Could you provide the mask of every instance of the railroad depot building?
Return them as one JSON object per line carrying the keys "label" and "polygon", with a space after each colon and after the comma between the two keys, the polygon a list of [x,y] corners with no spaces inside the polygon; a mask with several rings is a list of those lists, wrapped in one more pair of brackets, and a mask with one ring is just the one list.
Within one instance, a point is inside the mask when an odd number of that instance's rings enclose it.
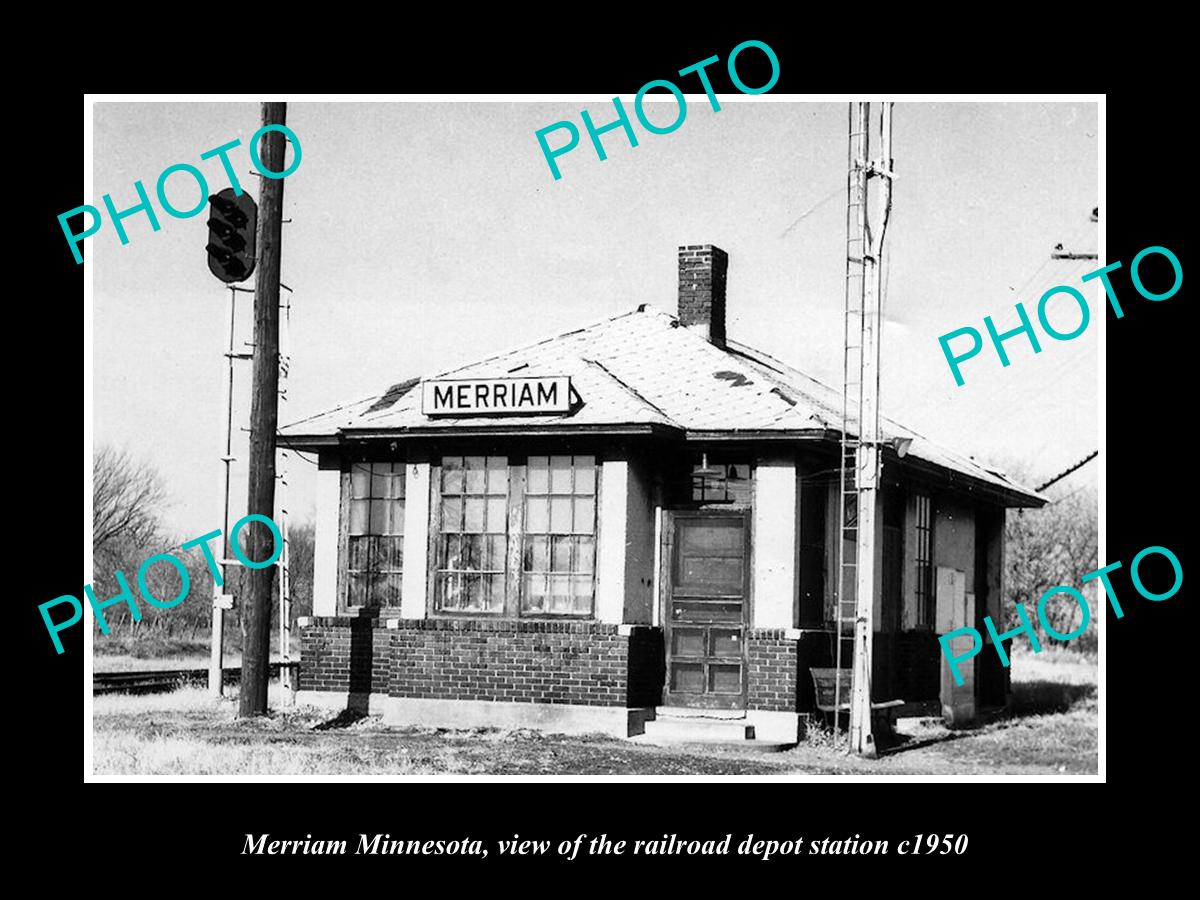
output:
{"label": "railroad depot building", "polygon": [[[282,428],[281,444],[319,454],[313,616],[302,620],[301,701],[372,708],[392,722],[452,726],[527,726],[633,735],[663,711],[690,708],[743,719],[760,738],[796,741],[816,703],[810,669],[835,665],[841,393],[725,335],[727,254],[709,244],[680,247],[677,315],[644,304],[604,321],[424,379],[397,382],[373,397]],[[1009,699],[1009,673],[989,649],[963,665],[964,686],[954,686],[936,636],[1002,614],[1005,509],[1045,502],[997,473],[885,419],[879,498],[872,696],[877,702],[898,699],[961,724]]]}

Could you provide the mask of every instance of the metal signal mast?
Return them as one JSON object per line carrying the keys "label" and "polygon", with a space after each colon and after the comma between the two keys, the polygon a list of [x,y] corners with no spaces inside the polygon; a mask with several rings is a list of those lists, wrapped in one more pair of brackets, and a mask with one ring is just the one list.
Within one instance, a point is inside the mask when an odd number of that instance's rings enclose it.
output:
{"label": "metal signal mast", "polygon": [[852,648],[853,665],[849,687],[850,749],[858,754],[875,755],[875,746],[871,726],[871,672],[873,641],[873,604],[876,580],[875,561],[877,492],[879,476],[879,390],[882,272],[884,241],[891,207],[892,175],[891,141],[892,103],[880,104],[877,138],[879,154],[871,160],[871,104],[853,101],[849,106],[846,281],[844,320],[844,356],[838,566],[836,593],[835,709],[841,710],[843,687],[841,675],[847,642]]}

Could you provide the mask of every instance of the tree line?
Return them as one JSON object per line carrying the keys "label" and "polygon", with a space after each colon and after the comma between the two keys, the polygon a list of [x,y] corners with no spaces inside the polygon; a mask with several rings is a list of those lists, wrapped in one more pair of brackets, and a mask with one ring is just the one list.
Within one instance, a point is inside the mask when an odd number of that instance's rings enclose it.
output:
{"label": "tree line", "polygon": [[[103,611],[110,630],[108,637],[100,637],[99,623],[92,619],[98,653],[137,649],[167,652],[207,642],[211,634],[211,599],[214,582],[200,547],[182,551],[180,544],[196,535],[181,536],[164,525],[164,514],[170,499],[159,473],[149,464],[111,446],[101,446],[93,458],[93,590],[99,601],[115,596],[119,591],[114,572],[123,572],[134,591],[143,619],[134,622],[126,604],[117,604]],[[185,562],[191,584],[187,599],[177,607],[157,610],[137,597],[136,574],[146,558],[159,553],[172,554]],[[289,571],[292,589],[291,620],[311,614],[314,529],[312,522],[289,523]],[[154,597],[169,599],[178,595],[182,579],[173,567],[158,564],[147,571],[147,584]],[[239,606],[226,617],[226,650],[241,650],[242,626]],[[244,599],[245,568],[232,566],[223,591]],[[272,604],[272,615],[278,617],[279,580],[276,576]],[[214,541],[211,548],[218,554],[219,542]]]}

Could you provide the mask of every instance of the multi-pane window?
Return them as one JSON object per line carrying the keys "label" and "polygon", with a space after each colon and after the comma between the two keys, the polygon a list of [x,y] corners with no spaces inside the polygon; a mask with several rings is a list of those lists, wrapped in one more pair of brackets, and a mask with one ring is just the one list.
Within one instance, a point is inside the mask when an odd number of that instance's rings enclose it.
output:
{"label": "multi-pane window", "polygon": [[529,456],[526,476],[521,605],[521,612],[531,614],[592,614],[596,543],[596,465],[594,456]]}
{"label": "multi-pane window", "polygon": [[373,462],[353,464],[350,475],[347,593],[346,606],[352,608],[395,608],[400,606],[403,562],[403,544],[405,497],[405,467],[403,463]]}
{"label": "multi-pane window", "polygon": [[508,466],[505,456],[448,456],[442,458],[440,490],[440,532],[437,537],[435,587],[436,608],[441,612],[504,613],[507,539]]}
{"label": "multi-pane window", "polygon": [[703,503],[727,503],[750,504],[752,495],[750,465],[746,463],[712,462],[706,456],[693,466],[692,475],[692,501]]}
{"label": "multi-pane window", "polygon": [[932,546],[932,503],[929,495],[915,493],[915,581],[916,607],[919,624],[932,626],[935,621],[935,603],[933,587]]}

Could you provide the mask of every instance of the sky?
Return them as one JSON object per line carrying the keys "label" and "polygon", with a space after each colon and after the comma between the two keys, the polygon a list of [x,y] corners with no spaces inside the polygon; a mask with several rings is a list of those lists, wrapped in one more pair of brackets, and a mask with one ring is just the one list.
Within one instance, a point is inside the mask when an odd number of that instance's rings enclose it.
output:
{"label": "sky", "polygon": [[[637,148],[618,129],[602,136],[608,159],[599,161],[580,122],[585,107],[599,126],[615,117],[611,101],[289,103],[287,120],[302,149],[301,165],[284,182],[283,283],[291,288],[290,369],[281,424],[381,391],[397,381],[445,369],[625,312],[643,302],[675,313],[678,245],[711,242],[729,253],[727,330],[731,338],[769,353],[830,384],[840,386],[845,259],[846,105],[721,96],[717,113],[702,95],[688,97],[687,118],[671,135],[650,135],[635,122]],[[1098,235],[1088,216],[1098,202],[1097,111],[1095,103],[897,103],[894,112],[895,183],[888,239],[881,401],[885,415],[987,463],[1017,463],[1043,481],[1097,449],[1097,320],[1104,308],[1097,282],[1079,285],[1078,276],[1104,263],[1050,263],[1054,245],[1095,253]],[[160,471],[172,499],[164,520],[186,538],[221,524],[227,290],[206,269],[207,215],[172,219],[156,203],[160,231],[140,213],[124,220],[130,243],[122,246],[109,220],[84,246],[94,262],[94,365],[91,403],[94,443],[122,447]],[[109,193],[118,210],[134,205],[139,178],[152,198],[159,173],[176,162],[195,164],[214,193],[230,184],[218,160],[198,158],[205,151],[240,138],[229,157],[244,187],[258,195],[246,144],[261,122],[257,103],[96,102],[93,114],[93,206]],[[1005,342],[1012,364],[1003,368],[991,347],[963,365],[965,385],[955,385],[937,337],[992,315],[999,331],[1016,327],[1018,299],[1034,319],[1041,292],[1057,283],[1076,286],[1089,298],[1093,322],[1080,338],[1061,343],[1039,333],[1043,352],[1035,354],[1024,336]],[[563,119],[580,127],[581,144],[558,160],[563,178],[553,179],[534,134]],[[313,464],[291,457],[286,501],[294,521],[314,516]],[[238,363],[234,426],[248,426],[250,363]],[[245,434],[235,434],[234,515],[245,509]],[[184,174],[169,179],[166,194],[179,209],[196,205],[199,188]],[[1063,332],[1078,324],[1079,312],[1060,299],[1050,306],[1050,320]],[[238,341],[251,341],[250,294],[240,294]],[[676,110],[669,98],[650,118],[667,124]]]}

